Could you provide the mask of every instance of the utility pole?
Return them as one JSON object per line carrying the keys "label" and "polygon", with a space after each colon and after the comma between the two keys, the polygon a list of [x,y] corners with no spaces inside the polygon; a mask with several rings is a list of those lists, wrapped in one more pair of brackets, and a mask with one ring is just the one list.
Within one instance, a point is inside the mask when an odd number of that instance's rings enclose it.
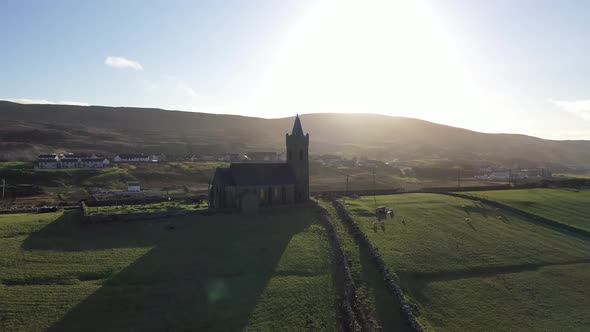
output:
{"label": "utility pole", "polygon": [[373,194],[374,200],[375,212],[377,208],[376,199],[376,192],[375,194],[376,189],[375,186],[376,188],[375,177],[375,167],[373,170]]}
{"label": "utility pole", "polygon": [[346,179],[346,183],[344,199],[344,206],[346,206],[346,198],[348,194],[349,177],[349,176],[347,173]]}
{"label": "utility pole", "polygon": [[4,200],[5,196],[5,178],[3,178],[2,183],[3,183],[2,186],[2,200]]}

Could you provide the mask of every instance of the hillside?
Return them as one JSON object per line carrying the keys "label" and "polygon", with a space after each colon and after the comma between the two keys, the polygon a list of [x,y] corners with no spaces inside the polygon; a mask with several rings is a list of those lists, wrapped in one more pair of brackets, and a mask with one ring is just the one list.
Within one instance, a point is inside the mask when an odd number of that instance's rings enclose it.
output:
{"label": "hillside", "polygon": [[[249,150],[283,150],[285,133],[290,130],[293,118],[267,119],[239,116],[161,110],[163,109],[57,105],[27,105],[0,101],[0,120],[3,125],[0,131],[0,159],[6,160],[13,159],[30,160],[39,152],[62,151],[88,151],[103,153],[140,152],[155,152],[173,155],[203,154],[229,152],[245,152]],[[590,165],[590,141],[560,141],[546,140],[522,135],[502,134],[486,134],[410,118],[365,114],[307,114],[302,116],[303,127],[311,136],[310,153],[341,153],[347,155],[365,155],[371,158],[387,159],[398,158],[403,160],[441,158],[456,160],[483,160],[507,164],[518,164],[522,166],[549,166],[553,164],[578,166]]]}

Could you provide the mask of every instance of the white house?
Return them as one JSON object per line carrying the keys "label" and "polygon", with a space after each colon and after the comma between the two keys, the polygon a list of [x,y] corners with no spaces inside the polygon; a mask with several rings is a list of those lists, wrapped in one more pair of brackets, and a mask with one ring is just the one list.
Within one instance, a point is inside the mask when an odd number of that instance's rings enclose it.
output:
{"label": "white house", "polygon": [[56,154],[42,154],[38,156],[37,165],[37,167],[43,169],[54,169],[58,168],[58,164],[59,158]]}
{"label": "white house", "polygon": [[151,156],[144,154],[117,154],[113,159],[114,162],[122,163],[123,162],[148,162],[152,160],[153,160],[153,156]]}
{"label": "white house", "polygon": [[80,159],[76,158],[62,158],[59,162],[59,168],[67,169],[72,168],[80,168],[81,166],[79,164]]}
{"label": "white house", "polygon": [[102,168],[108,166],[111,162],[105,158],[101,158],[94,155],[85,155],[88,157],[78,157],[81,155],[70,154],[62,155],[61,157],[52,153],[51,155],[39,155],[37,163],[37,167],[41,169],[58,169],[60,168],[64,169],[85,168]]}
{"label": "white house", "polygon": [[510,172],[508,171],[495,171],[497,172],[492,172],[492,173],[488,175],[488,179],[493,180],[506,180],[510,179]]}
{"label": "white house", "polygon": [[141,188],[139,183],[137,182],[129,182],[127,191],[130,192],[141,192]]}
{"label": "white house", "polygon": [[59,162],[56,160],[38,160],[37,165],[38,168],[43,169],[57,169],[58,167]]}
{"label": "white house", "polygon": [[82,158],[80,159],[79,160],[79,164],[81,168],[102,168],[107,166],[111,163],[108,159],[92,158]]}

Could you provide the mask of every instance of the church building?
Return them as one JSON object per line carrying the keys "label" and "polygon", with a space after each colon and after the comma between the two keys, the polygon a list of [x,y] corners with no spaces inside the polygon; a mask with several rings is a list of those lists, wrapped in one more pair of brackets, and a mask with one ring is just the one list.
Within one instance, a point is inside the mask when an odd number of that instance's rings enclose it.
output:
{"label": "church building", "polygon": [[214,208],[237,208],[243,210],[250,210],[265,206],[288,205],[305,202],[309,200],[309,162],[308,158],[309,134],[304,134],[299,116],[296,116],[291,135],[286,134],[287,161],[279,163],[250,163],[246,162],[232,163],[229,167],[216,169],[209,195],[210,205]]}

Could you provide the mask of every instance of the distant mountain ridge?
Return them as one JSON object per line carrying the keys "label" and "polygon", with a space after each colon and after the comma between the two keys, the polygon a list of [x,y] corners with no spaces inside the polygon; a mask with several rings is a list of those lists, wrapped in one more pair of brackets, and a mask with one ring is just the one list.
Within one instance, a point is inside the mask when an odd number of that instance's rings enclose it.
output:
{"label": "distant mountain ridge", "polygon": [[[283,151],[285,142],[285,134],[291,129],[293,118],[268,119],[240,116],[176,111],[148,108],[19,104],[0,100],[0,159],[32,159],[40,152],[65,151],[85,151],[110,154],[129,152],[157,152],[167,154],[182,155],[274,150]],[[519,164],[529,167],[553,165],[590,166],[590,141],[558,141],[513,134],[487,134],[433,123],[418,119],[371,114],[350,114],[320,113],[301,115],[304,130],[310,133],[310,153],[338,153],[346,155],[366,156],[384,160],[397,158],[402,160],[439,158]]]}

